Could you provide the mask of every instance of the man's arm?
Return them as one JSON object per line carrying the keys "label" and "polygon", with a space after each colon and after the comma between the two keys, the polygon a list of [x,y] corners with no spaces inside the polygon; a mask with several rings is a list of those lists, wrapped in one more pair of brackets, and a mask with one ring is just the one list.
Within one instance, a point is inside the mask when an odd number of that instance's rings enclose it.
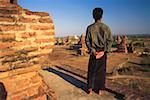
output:
{"label": "man's arm", "polygon": [[93,52],[93,54],[97,52],[96,51],[92,46],[92,41],[91,34],[89,30],[89,26],[86,31],[85,42],[88,49],[91,55]]}
{"label": "man's arm", "polygon": [[108,35],[106,39],[106,48],[107,48],[106,52],[110,52],[112,46],[113,40],[113,36],[112,36],[110,28],[108,28],[107,33],[108,31]]}

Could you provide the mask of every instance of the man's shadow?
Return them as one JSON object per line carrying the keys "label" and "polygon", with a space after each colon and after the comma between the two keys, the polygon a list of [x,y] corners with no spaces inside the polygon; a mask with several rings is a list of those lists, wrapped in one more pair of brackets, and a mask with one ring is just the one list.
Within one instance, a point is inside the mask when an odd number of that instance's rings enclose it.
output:
{"label": "man's shadow", "polygon": [[[55,74],[58,75],[65,80],[78,88],[80,88],[86,92],[87,92],[87,84],[84,82],[83,82],[80,80],[70,75],[64,73],[52,68],[48,68],[43,70],[46,70]],[[116,96],[113,96],[118,100],[124,100],[124,95],[122,94],[107,88],[106,87],[106,91],[111,93]],[[63,70],[65,71],[77,76],[76,74],[73,74],[75,72],[66,71],[66,69]],[[78,77],[80,76],[79,74]],[[82,78],[84,77],[79,77]]]}
{"label": "man's shadow", "polygon": [[86,91],[87,87],[86,89],[86,83],[83,82],[67,74],[61,72],[52,68],[46,68],[48,69],[44,69],[46,70],[53,73],[58,75],[65,80],[75,86],[82,89],[82,90]]}

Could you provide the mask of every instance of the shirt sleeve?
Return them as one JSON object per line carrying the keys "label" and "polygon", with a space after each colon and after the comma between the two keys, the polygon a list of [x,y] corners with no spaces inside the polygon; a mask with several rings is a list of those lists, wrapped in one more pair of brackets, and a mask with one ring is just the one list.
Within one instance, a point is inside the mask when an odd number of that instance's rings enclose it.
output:
{"label": "shirt sleeve", "polygon": [[91,34],[89,30],[89,26],[86,31],[85,42],[90,54],[92,54],[93,52],[97,52],[96,51],[92,46],[92,41]]}
{"label": "shirt sleeve", "polygon": [[108,35],[106,39],[106,49],[107,47],[106,52],[110,52],[112,46],[113,40],[113,38],[110,28],[107,29]]}

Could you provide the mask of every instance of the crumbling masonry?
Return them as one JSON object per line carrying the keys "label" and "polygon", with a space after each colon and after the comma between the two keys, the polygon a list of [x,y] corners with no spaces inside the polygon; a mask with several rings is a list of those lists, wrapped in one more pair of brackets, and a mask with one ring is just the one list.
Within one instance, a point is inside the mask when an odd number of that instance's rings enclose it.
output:
{"label": "crumbling masonry", "polygon": [[37,71],[41,69],[41,65],[40,63],[41,57],[45,56],[52,52],[53,47],[54,43],[54,25],[52,20],[48,13],[40,12],[32,12],[26,9],[21,8],[17,3],[17,0],[0,0],[0,100],[6,97],[7,97],[7,100],[33,99],[36,100],[45,100],[47,94],[44,92],[43,87],[46,89],[41,77],[39,75]]}

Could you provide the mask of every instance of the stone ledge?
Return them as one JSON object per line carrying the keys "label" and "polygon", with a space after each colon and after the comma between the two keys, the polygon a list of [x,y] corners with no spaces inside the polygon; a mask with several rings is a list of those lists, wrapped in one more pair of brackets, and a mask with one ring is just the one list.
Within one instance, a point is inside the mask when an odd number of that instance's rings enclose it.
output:
{"label": "stone ledge", "polygon": [[9,71],[4,72],[0,72],[0,79],[7,78],[8,77],[17,75],[26,73],[34,71],[37,71],[41,69],[41,67],[38,63],[38,65],[36,65],[25,68],[14,69]]}

